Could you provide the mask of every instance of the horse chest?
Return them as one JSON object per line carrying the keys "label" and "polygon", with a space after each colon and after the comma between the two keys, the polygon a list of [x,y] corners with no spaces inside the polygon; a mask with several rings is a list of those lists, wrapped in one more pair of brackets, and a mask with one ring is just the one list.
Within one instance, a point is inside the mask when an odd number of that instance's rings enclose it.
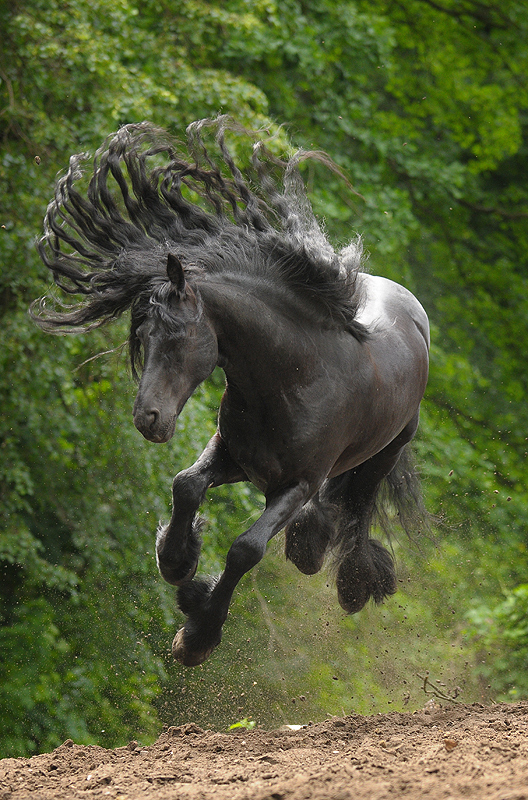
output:
{"label": "horse chest", "polygon": [[260,489],[265,492],[301,477],[311,483],[317,484],[335,460],[335,431],[329,406],[319,408],[309,403],[308,398],[294,393],[261,397],[250,403],[235,394],[224,398],[219,415],[219,431],[229,450],[231,456],[244,470],[249,479]]}

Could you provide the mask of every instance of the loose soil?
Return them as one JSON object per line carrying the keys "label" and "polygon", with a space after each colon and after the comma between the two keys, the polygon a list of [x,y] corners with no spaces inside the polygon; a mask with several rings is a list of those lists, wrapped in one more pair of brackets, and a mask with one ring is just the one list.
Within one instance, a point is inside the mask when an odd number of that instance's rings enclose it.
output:
{"label": "loose soil", "polygon": [[219,732],[204,731],[192,723],[166,729],[152,746],[142,746],[136,742],[111,750],[96,746],[80,746],[69,740],[48,755],[0,760],[0,800],[60,800],[90,800],[94,798],[121,800],[341,800],[381,800],[399,798],[407,800],[439,800],[474,798],[480,800],[528,800],[528,702],[490,706],[462,705],[440,708],[433,705],[412,713],[394,713],[364,717],[356,715],[332,719],[296,730]]}

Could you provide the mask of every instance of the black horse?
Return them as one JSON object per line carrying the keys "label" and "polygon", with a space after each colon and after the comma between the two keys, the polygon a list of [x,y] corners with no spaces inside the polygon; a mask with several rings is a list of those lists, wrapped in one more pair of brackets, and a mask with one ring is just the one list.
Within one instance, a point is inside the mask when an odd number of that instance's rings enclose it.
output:
{"label": "black horse", "polygon": [[[130,350],[133,373],[141,376],[133,413],[135,426],[151,442],[167,442],[173,435],[178,414],[199,384],[219,365],[226,374],[226,388],[219,411],[218,429],[197,462],[174,478],[172,518],[157,534],[157,563],[164,579],[179,587],[177,603],[188,619],[173,641],[173,657],[187,666],[202,663],[219,643],[234,589],[242,576],[262,559],[269,539],[286,528],[286,556],[305,574],[318,572],[328,551],[335,557],[338,600],[346,612],[358,612],[371,597],[377,604],[397,589],[391,553],[369,535],[381,486],[389,486],[391,507],[406,528],[419,504],[418,479],[401,454],[416,432],[420,402],[427,382],[429,334],[427,316],[419,303],[407,290],[389,280],[362,273],[360,239],[336,253],[316,223],[297,164],[308,156],[326,160],[322,154],[301,152],[282,162],[257,142],[247,169],[239,170],[225,139],[231,123],[223,117],[191,124],[185,152],[166,133],[146,123],[124,126],[97,151],[90,183],[82,193],[78,187],[84,155],[73,156],[47,210],[39,252],[61,290],[82,297],[72,305],[49,306],[47,297],[32,306],[32,315],[43,329],[59,331],[89,330],[131,309]],[[209,487],[249,480],[266,496],[262,516],[232,543],[221,577],[194,581],[200,550],[200,524],[195,515]],[[217,138],[206,146],[203,133],[211,127]]]}

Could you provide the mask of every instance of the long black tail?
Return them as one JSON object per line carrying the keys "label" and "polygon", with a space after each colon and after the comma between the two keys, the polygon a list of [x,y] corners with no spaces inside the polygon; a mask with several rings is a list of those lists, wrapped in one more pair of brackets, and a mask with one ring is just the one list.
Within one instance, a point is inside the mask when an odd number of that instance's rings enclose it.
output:
{"label": "long black tail", "polygon": [[403,449],[396,464],[392,470],[380,484],[374,497],[374,507],[373,522],[378,524],[389,539],[397,528],[401,528],[412,541],[422,533],[429,531],[434,519],[433,515],[428,512],[424,504],[420,477],[415,464],[412,444],[408,444]]}

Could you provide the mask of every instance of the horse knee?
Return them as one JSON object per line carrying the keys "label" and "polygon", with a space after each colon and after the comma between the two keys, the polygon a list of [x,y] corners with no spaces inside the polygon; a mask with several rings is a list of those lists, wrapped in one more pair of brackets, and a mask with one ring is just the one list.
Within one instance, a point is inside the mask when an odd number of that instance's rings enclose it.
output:
{"label": "horse knee", "polygon": [[177,474],[173,480],[172,485],[173,508],[179,508],[196,510],[201,504],[205,495],[205,490],[202,482],[191,467]]}

